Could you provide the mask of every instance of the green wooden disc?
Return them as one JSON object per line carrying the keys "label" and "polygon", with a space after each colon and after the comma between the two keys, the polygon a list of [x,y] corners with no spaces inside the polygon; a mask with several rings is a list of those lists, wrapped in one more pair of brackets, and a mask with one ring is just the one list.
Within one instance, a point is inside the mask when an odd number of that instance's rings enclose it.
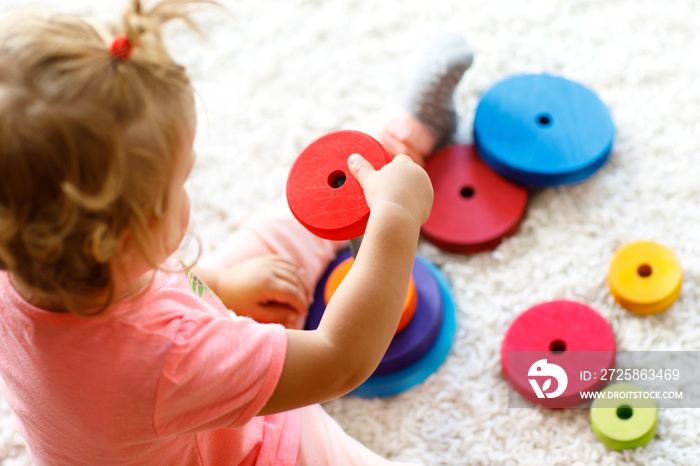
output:
{"label": "green wooden disc", "polygon": [[592,404],[590,411],[590,417],[593,430],[598,439],[611,449],[619,451],[646,445],[655,436],[657,425],[657,406],[655,400],[642,396],[648,392],[637,386],[626,383],[610,385],[601,391],[605,393],[617,393],[611,398],[597,398]]}

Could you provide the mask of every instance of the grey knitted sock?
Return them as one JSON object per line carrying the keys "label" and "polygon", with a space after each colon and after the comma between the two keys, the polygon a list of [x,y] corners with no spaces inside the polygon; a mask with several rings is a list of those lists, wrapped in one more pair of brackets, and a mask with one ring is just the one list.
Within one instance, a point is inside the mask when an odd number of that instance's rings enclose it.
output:
{"label": "grey knitted sock", "polygon": [[472,63],[473,59],[473,52],[463,37],[456,33],[440,33],[432,38],[418,59],[399,96],[399,104],[429,128],[434,133],[438,145],[445,142],[455,131],[457,123],[457,118],[453,93],[462,76]]}

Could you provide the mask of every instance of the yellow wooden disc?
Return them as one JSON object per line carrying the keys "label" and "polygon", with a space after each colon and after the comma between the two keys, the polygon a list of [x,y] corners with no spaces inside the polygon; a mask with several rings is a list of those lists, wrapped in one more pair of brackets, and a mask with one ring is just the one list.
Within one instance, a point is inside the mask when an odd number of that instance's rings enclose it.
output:
{"label": "yellow wooden disc", "polygon": [[608,283],[612,294],[616,301],[624,308],[634,313],[642,315],[656,314],[665,310],[673,304],[680,294],[682,278],[682,272],[679,261],[670,249],[657,243],[649,241],[639,241],[622,246],[615,253],[610,265],[608,273]]}

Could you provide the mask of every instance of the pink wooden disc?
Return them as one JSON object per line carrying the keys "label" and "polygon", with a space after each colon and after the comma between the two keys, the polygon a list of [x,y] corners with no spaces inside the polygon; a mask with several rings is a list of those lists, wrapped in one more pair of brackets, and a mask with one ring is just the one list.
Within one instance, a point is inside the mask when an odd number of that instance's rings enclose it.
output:
{"label": "pink wooden disc", "polygon": [[[594,391],[606,386],[604,369],[615,368],[615,338],[611,327],[605,318],[586,304],[565,300],[556,300],[534,306],[522,313],[513,321],[506,334],[501,349],[502,368],[512,388],[528,401],[550,408],[560,408],[578,406],[585,402],[580,395],[580,391]],[[540,381],[546,392],[547,372],[537,373],[539,366],[553,368],[555,364],[568,374],[566,391],[553,398],[538,396],[532,381]],[[582,376],[585,370],[591,377]],[[558,386],[550,381],[548,386]],[[545,364],[534,364],[544,360]]]}

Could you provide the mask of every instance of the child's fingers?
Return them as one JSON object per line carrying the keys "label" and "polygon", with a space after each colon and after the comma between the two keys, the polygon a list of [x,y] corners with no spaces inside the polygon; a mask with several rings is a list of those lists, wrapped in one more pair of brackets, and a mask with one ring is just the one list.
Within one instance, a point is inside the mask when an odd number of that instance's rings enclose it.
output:
{"label": "child's fingers", "polygon": [[374,167],[365,159],[359,154],[352,154],[348,159],[348,166],[352,174],[363,188],[366,180],[371,174],[375,172]]}
{"label": "child's fingers", "polygon": [[258,307],[255,311],[254,318],[257,322],[264,323],[276,323],[281,324],[288,328],[301,328],[305,319],[305,315],[300,315],[288,305],[283,303],[278,303],[272,302]]}
{"label": "child's fingers", "polygon": [[284,282],[292,287],[294,293],[303,299],[304,308],[308,306],[310,299],[310,295],[304,282],[297,269],[293,269],[278,269],[275,273],[276,278]]}
{"label": "child's fingers", "polygon": [[268,291],[266,300],[268,303],[285,305],[289,307],[299,314],[305,315],[309,304],[308,296],[304,288],[299,286],[294,282],[282,277],[277,277],[272,286]]}
{"label": "child's fingers", "polygon": [[291,283],[298,288],[307,296],[310,302],[311,296],[306,281],[304,280],[302,271],[290,260],[282,256],[275,256],[276,265],[277,267],[275,273],[278,278],[283,279]]}

